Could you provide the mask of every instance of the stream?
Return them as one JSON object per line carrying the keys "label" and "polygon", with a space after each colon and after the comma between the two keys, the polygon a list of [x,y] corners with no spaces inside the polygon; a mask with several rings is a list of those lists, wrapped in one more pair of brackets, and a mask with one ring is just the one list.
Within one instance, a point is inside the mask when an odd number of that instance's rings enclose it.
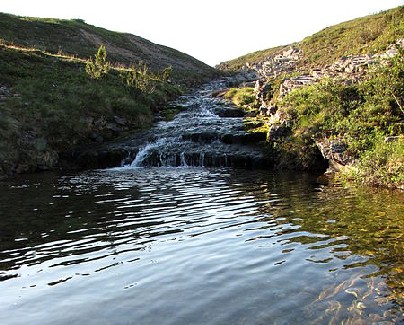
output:
{"label": "stream", "polygon": [[190,94],[180,97],[177,101],[173,102],[172,106],[181,110],[172,121],[161,121],[145,133],[138,134],[122,143],[114,144],[112,148],[126,149],[128,156],[121,165],[136,167],[222,167],[245,168],[268,168],[272,166],[272,158],[265,155],[262,144],[266,141],[266,133],[260,132],[251,133],[246,131],[243,121],[244,112],[235,107],[223,98],[216,98],[211,95],[213,91],[217,91],[226,87],[226,82],[220,80],[209,83]]}
{"label": "stream", "polygon": [[227,104],[209,96],[211,90],[208,86],[180,100],[186,109],[170,122],[160,122],[141,140],[134,138],[124,144],[131,154],[118,167],[80,172],[48,173],[20,176],[0,182],[0,324],[321,324],[398,324],[404,322],[403,310],[404,193],[322,182],[316,176],[299,172],[280,172],[265,169],[266,159],[260,148],[243,129],[241,117],[221,117],[218,113]]}

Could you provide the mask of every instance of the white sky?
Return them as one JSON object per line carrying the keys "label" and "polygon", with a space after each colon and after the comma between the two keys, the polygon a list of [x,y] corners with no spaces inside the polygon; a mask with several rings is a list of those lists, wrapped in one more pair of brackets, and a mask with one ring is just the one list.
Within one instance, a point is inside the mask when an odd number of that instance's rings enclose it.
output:
{"label": "white sky", "polygon": [[184,0],[92,0],[0,0],[0,11],[22,16],[57,18],[82,18],[89,24],[121,32],[126,32],[146,38],[153,42],[175,48],[211,65],[255,51],[299,41],[326,27],[345,21],[399,6],[404,4],[404,0],[340,0],[336,1],[318,0],[207,0],[200,1]]}

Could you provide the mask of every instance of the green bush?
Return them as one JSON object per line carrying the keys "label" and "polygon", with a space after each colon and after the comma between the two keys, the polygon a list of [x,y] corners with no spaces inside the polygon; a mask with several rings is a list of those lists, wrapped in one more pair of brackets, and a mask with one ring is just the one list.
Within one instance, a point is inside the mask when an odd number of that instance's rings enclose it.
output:
{"label": "green bush", "polygon": [[107,60],[107,53],[106,49],[104,45],[100,45],[100,46],[94,58],[90,58],[87,60],[86,67],[86,71],[89,76],[93,79],[98,79],[104,76],[109,72],[110,68],[110,64]]}
{"label": "green bush", "polygon": [[404,148],[402,140],[389,144],[385,143],[384,139],[389,136],[401,136],[404,132],[404,53],[402,49],[398,49],[398,54],[394,57],[384,61],[374,67],[365,81],[356,84],[348,85],[341,82],[326,79],[319,83],[291,91],[279,104],[291,119],[290,122],[292,130],[295,136],[301,135],[312,139],[337,138],[347,144],[347,154],[359,162],[357,168],[359,177],[369,183],[385,185],[392,184],[397,187],[404,178]]}
{"label": "green bush", "polygon": [[376,141],[374,148],[365,152],[361,157],[357,167],[357,172],[353,171],[349,176],[361,182],[377,185],[400,187],[404,189],[404,137],[391,142],[386,142],[384,137],[379,136]]}
{"label": "green bush", "polygon": [[232,88],[227,91],[224,97],[230,100],[237,106],[244,108],[254,103],[255,99],[254,88],[248,87],[244,87],[246,88]]}

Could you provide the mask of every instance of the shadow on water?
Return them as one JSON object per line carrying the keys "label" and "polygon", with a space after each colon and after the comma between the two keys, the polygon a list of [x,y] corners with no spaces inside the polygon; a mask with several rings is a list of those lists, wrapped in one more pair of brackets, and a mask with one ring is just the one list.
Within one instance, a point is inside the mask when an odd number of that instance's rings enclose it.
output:
{"label": "shadow on water", "polygon": [[345,188],[337,184],[331,186],[319,185],[314,177],[304,174],[278,174],[260,171],[194,168],[117,168],[71,175],[50,174],[26,176],[0,183],[0,288],[4,294],[0,300],[0,317],[18,324],[29,320],[43,324],[73,322],[107,323],[214,324],[307,324],[352,322],[393,324],[403,320],[403,271],[404,198],[402,193],[360,188]]}

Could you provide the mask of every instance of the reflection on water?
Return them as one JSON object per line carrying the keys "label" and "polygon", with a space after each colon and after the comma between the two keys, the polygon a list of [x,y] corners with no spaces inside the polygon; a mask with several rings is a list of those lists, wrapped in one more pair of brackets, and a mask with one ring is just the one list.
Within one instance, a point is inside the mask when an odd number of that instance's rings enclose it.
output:
{"label": "reflection on water", "polygon": [[0,291],[0,323],[5,324],[61,324],[65,323],[82,324],[304,324],[376,323],[391,324],[403,321],[403,260],[404,194],[384,191],[319,185],[313,177],[306,175],[277,175],[266,172],[218,169],[188,168],[118,168],[75,175],[35,175],[0,183]]}

